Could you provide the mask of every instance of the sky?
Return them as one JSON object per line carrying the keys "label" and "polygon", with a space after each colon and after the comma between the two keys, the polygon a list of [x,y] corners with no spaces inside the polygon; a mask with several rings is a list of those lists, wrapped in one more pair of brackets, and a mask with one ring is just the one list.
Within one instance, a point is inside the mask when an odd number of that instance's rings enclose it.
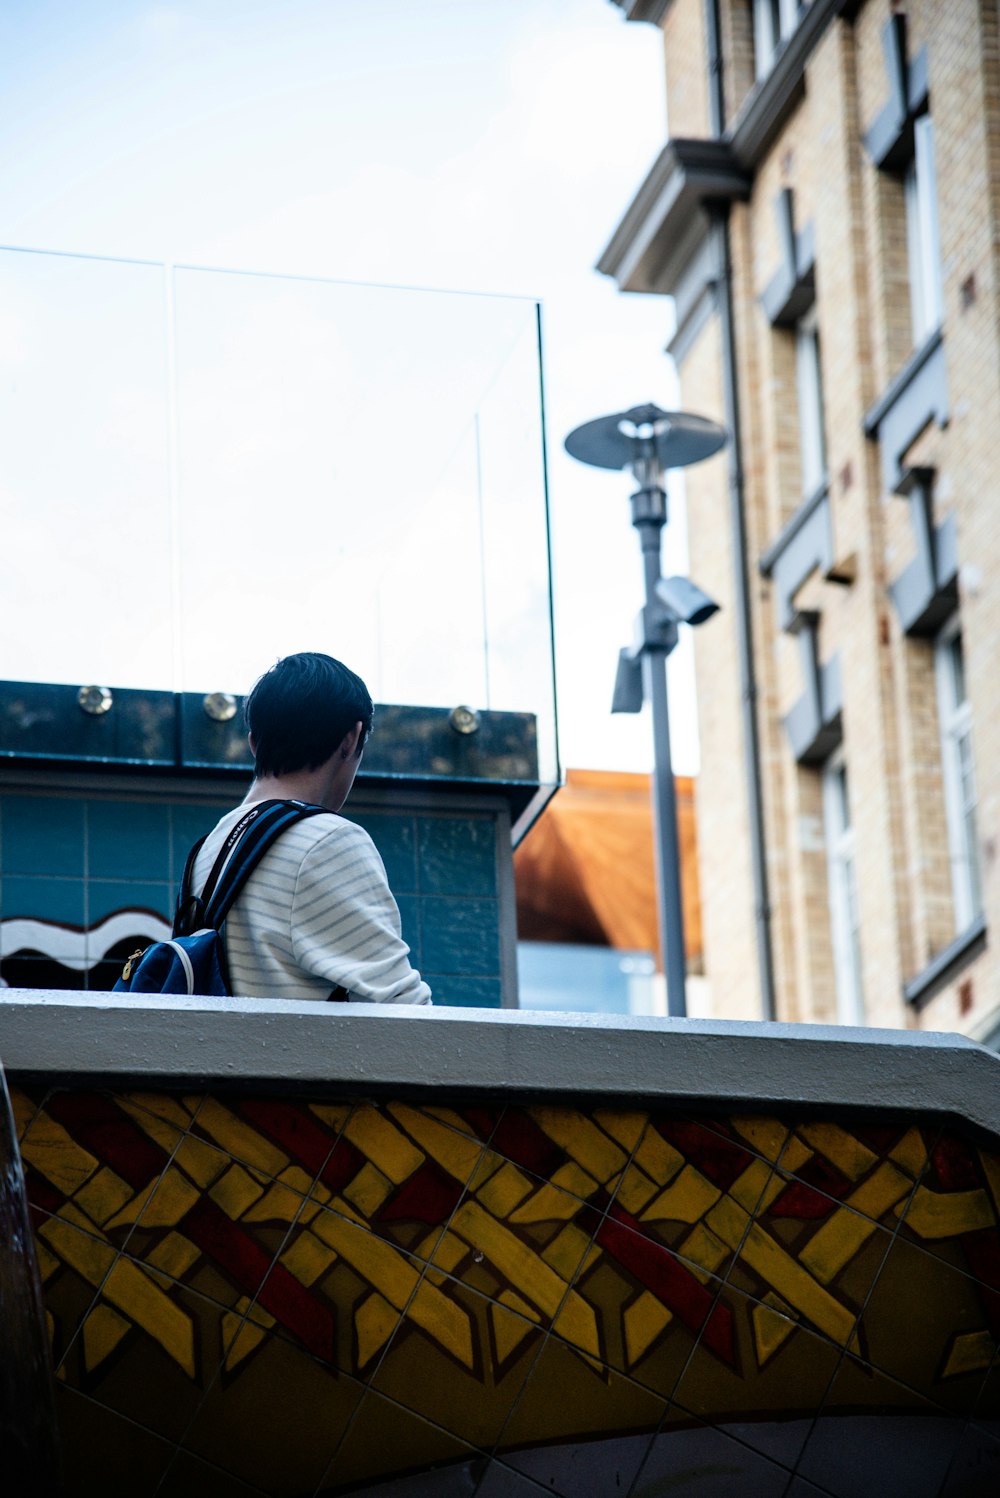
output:
{"label": "sky", "polygon": [[[6,0],[0,10],[0,245],[276,274],[538,299],[542,312],[562,764],[624,770],[649,768],[653,754],[647,717],[610,716],[609,706],[618,648],[629,641],[642,586],[638,541],[628,522],[628,479],[575,465],[562,451],[562,439],[580,421],[647,401],[676,405],[674,374],[663,352],[673,322],[667,299],[623,296],[592,268],[667,135],[660,35],[654,26],[627,23],[609,0],[262,0],[211,0],[150,4],[137,0]],[[669,663],[675,769],[690,774],[697,766],[691,654],[685,642]],[[665,543],[665,572],[686,566],[682,498],[674,497]]]}

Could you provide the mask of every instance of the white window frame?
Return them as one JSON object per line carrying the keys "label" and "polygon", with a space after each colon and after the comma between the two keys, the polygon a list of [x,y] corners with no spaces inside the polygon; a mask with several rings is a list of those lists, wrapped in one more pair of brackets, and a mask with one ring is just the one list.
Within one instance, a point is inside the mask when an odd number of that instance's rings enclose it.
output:
{"label": "white window frame", "polygon": [[925,112],[914,120],[914,154],[904,176],[912,331],[915,348],[940,328],[943,318],[943,300],[933,124],[931,115]]}
{"label": "white window frame", "polygon": [[810,498],[826,478],[825,426],[818,323],[814,305],[796,324],[796,377],[803,498]]}
{"label": "white window frame", "polygon": [[753,0],[753,17],[755,76],[759,81],[770,72],[781,44],[797,26],[801,0]]}
{"label": "white window frame", "polygon": [[982,891],[977,826],[977,796],[971,734],[971,709],[964,686],[964,663],[961,658],[961,621],[956,613],[940,631],[934,643],[943,780],[956,934],[965,931],[982,912]]}
{"label": "white window frame", "polygon": [[859,1026],[865,1024],[861,971],[860,927],[858,907],[855,855],[855,834],[851,819],[846,767],[843,751],[837,750],[822,766],[823,817],[827,858],[828,892],[837,1002],[837,1015],[839,1023]]}

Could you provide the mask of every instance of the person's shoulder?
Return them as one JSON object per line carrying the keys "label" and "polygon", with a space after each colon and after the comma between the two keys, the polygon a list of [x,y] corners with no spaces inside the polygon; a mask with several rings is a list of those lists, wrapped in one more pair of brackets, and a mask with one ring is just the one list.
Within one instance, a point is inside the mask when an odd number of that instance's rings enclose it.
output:
{"label": "person's shoulder", "polygon": [[321,812],[297,822],[285,835],[293,845],[304,852],[315,850],[340,854],[367,851],[375,846],[367,831],[355,822],[335,812]]}

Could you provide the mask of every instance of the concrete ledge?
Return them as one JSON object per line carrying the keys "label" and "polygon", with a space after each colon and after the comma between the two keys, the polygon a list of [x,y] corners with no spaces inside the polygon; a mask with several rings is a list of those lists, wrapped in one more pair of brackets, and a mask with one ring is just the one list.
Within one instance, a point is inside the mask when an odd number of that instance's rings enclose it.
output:
{"label": "concrete ledge", "polygon": [[713,1108],[732,1105],[751,1111],[784,1107],[916,1113],[961,1119],[992,1134],[1000,1132],[1000,1056],[959,1035],[831,1027],[391,1006],[297,1004],[272,1000],[180,998],[149,1003],[114,995],[7,990],[0,1001],[0,1062],[16,1082],[181,1088],[238,1086],[333,1095],[459,1095]]}

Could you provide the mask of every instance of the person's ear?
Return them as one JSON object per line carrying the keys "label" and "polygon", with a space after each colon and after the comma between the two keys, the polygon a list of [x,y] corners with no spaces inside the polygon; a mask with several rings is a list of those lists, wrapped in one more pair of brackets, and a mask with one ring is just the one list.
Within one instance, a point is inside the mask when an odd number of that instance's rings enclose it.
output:
{"label": "person's ear", "polygon": [[340,749],[341,757],[346,760],[352,757],[357,757],[360,751],[363,733],[363,724],[359,719],[343,738]]}
{"label": "person's ear", "polygon": [[251,755],[256,760],[256,752],[257,754],[256,743],[253,735],[251,732],[248,736],[248,742],[251,754]]}

